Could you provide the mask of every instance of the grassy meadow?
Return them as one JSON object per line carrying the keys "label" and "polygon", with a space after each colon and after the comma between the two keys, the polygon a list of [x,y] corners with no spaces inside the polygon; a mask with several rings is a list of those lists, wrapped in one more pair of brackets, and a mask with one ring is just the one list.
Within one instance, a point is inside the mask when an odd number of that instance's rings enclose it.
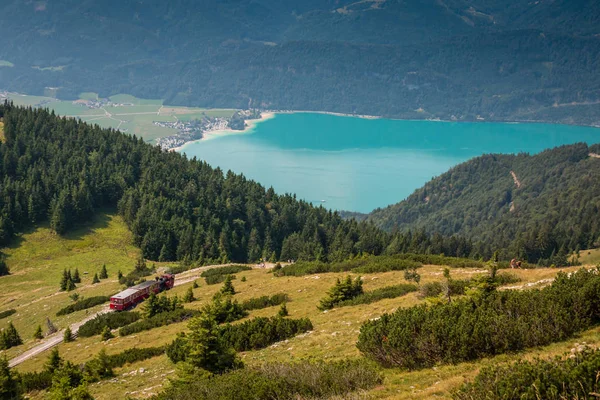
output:
{"label": "grassy meadow", "polygon": [[[175,134],[175,129],[157,126],[152,123],[156,121],[167,122],[188,121],[192,119],[200,119],[206,116],[213,117],[229,118],[238,110],[232,109],[213,109],[172,106],[164,106],[162,100],[150,99],[141,99],[131,95],[125,94],[110,96],[109,100],[117,105],[95,108],[90,108],[83,104],[76,103],[72,101],[62,101],[52,97],[23,95],[9,92],[8,96],[16,105],[38,107],[38,106],[50,108],[58,115],[78,118],[85,122],[96,124],[104,128],[114,128],[143,138],[148,142],[153,142],[157,139]],[[95,101],[99,100],[99,94],[91,92],[80,93],[80,100]]]}
{"label": "grassy meadow", "polygon": [[[63,268],[79,268],[83,280],[76,291],[84,297],[113,294],[121,288],[115,278],[118,270],[126,273],[132,269],[139,253],[131,244],[130,234],[120,217],[108,212],[95,217],[93,222],[64,237],[58,237],[43,227],[24,234],[11,247],[4,250],[12,275],[2,278],[4,290],[0,297],[0,310],[15,308],[18,313],[0,322],[1,329],[12,320],[26,343],[5,352],[9,358],[37,344],[31,337],[38,324],[43,324],[47,315],[60,328],[85,318],[87,312],[81,311],[62,317],[55,317],[56,311],[72,302],[66,293],[57,292]],[[347,273],[330,273],[299,277],[276,277],[266,269],[257,268],[237,273],[233,283],[237,292],[234,298],[241,302],[247,299],[284,292],[292,299],[287,305],[291,318],[309,317],[315,327],[313,331],[260,350],[241,353],[242,360],[250,366],[269,361],[328,360],[361,357],[355,346],[362,322],[403,307],[408,307],[424,302],[415,292],[399,298],[382,300],[371,304],[337,308],[324,312],[317,310],[319,301],[338,278],[346,277]],[[449,398],[448,392],[468,378],[472,378],[482,366],[495,362],[511,361],[523,357],[559,355],[568,351],[578,340],[593,345],[600,345],[600,327],[587,331],[577,339],[517,354],[504,355],[479,361],[410,372],[394,369],[381,370],[385,378],[384,384],[368,392],[368,398],[414,399]],[[89,391],[99,400],[124,397],[144,398],[156,393],[175,376],[175,366],[164,355],[115,369],[116,378],[92,384]],[[112,355],[133,347],[154,347],[170,343],[178,332],[186,331],[188,324],[184,322],[102,342],[98,336],[80,339],[57,346],[65,359],[80,363],[90,360],[103,348]],[[220,289],[221,284],[207,285],[197,272],[189,272],[178,276],[180,280],[196,279],[200,287],[194,290],[196,302],[185,304],[186,308],[200,309]],[[509,271],[523,280],[511,286],[519,288],[538,287],[547,283],[559,270],[555,269]],[[406,282],[402,271],[362,275],[365,291]],[[422,284],[443,279],[444,267],[428,265],[419,270]],[[40,370],[49,355],[45,352],[19,365],[17,369],[24,372]],[[483,270],[454,268],[451,272],[453,279],[463,279],[487,273]],[[91,277],[106,263],[110,277],[96,285],[91,285]],[[276,315],[279,306],[251,311],[247,318]],[[169,296],[181,296],[194,284],[190,281],[167,292]],[[31,397],[42,400],[43,392]],[[155,263],[159,269],[171,265]],[[562,269],[573,272],[577,267]],[[103,308],[99,305],[88,312]]]}

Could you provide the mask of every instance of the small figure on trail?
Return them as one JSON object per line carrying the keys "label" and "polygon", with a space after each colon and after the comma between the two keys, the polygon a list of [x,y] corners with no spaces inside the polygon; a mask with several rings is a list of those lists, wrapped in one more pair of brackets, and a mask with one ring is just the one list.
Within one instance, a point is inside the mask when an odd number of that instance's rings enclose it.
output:
{"label": "small figure on trail", "polygon": [[519,261],[514,258],[510,261],[510,267],[514,269],[516,269],[514,268],[520,269],[522,264],[521,261]]}

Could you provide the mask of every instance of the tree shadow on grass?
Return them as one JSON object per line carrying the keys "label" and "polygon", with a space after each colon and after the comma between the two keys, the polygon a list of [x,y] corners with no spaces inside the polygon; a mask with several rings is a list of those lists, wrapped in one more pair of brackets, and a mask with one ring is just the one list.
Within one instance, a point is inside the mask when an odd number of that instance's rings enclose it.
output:
{"label": "tree shadow on grass", "polygon": [[76,225],[60,237],[66,240],[82,240],[84,237],[93,233],[97,230],[107,228],[111,220],[116,213],[116,210],[110,209],[103,209],[95,212],[87,222]]}
{"label": "tree shadow on grass", "polygon": [[[87,235],[91,234],[98,229],[107,228],[111,220],[116,213],[116,209],[100,209],[90,216],[90,219],[84,223],[79,224],[71,228],[69,232],[61,236],[62,239],[74,241],[81,240]],[[25,240],[25,236],[35,233],[38,229],[43,228],[48,229],[50,226],[48,221],[45,221],[34,226],[29,226],[15,236],[8,245],[1,249],[0,250],[7,258],[11,258],[11,254],[6,254],[3,250],[9,249],[14,250],[22,246]]]}

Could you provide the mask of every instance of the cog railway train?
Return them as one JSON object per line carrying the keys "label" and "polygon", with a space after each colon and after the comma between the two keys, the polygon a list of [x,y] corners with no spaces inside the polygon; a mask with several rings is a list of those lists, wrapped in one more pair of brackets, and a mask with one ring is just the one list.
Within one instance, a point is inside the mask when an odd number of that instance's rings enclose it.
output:
{"label": "cog railway train", "polygon": [[170,289],[174,286],[175,276],[172,274],[165,274],[160,277],[156,277],[155,280],[143,282],[139,284],[126,289],[110,298],[110,308],[113,310],[120,311],[129,309],[145,299],[152,293],[156,294],[166,290]]}

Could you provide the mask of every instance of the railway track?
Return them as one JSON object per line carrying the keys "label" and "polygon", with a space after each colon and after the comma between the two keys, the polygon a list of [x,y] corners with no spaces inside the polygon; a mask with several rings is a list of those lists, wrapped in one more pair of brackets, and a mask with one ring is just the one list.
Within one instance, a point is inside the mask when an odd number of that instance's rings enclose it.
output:
{"label": "railway track", "polygon": [[[29,359],[38,355],[58,345],[63,342],[64,334],[64,329],[63,329],[43,339],[41,343],[13,358],[9,362],[9,367],[13,367],[18,365]],[[206,270],[219,267],[233,265],[231,264],[223,264],[219,265],[213,265],[201,267],[186,271],[176,275],[175,283],[175,287],[189,283],[199,278],[200,273]],[[76,337],[81,326],[90,320],[100,315],[113,312],[108,305],[101,310],[74,324],[70,325],[71,330],[74,336]]]}

